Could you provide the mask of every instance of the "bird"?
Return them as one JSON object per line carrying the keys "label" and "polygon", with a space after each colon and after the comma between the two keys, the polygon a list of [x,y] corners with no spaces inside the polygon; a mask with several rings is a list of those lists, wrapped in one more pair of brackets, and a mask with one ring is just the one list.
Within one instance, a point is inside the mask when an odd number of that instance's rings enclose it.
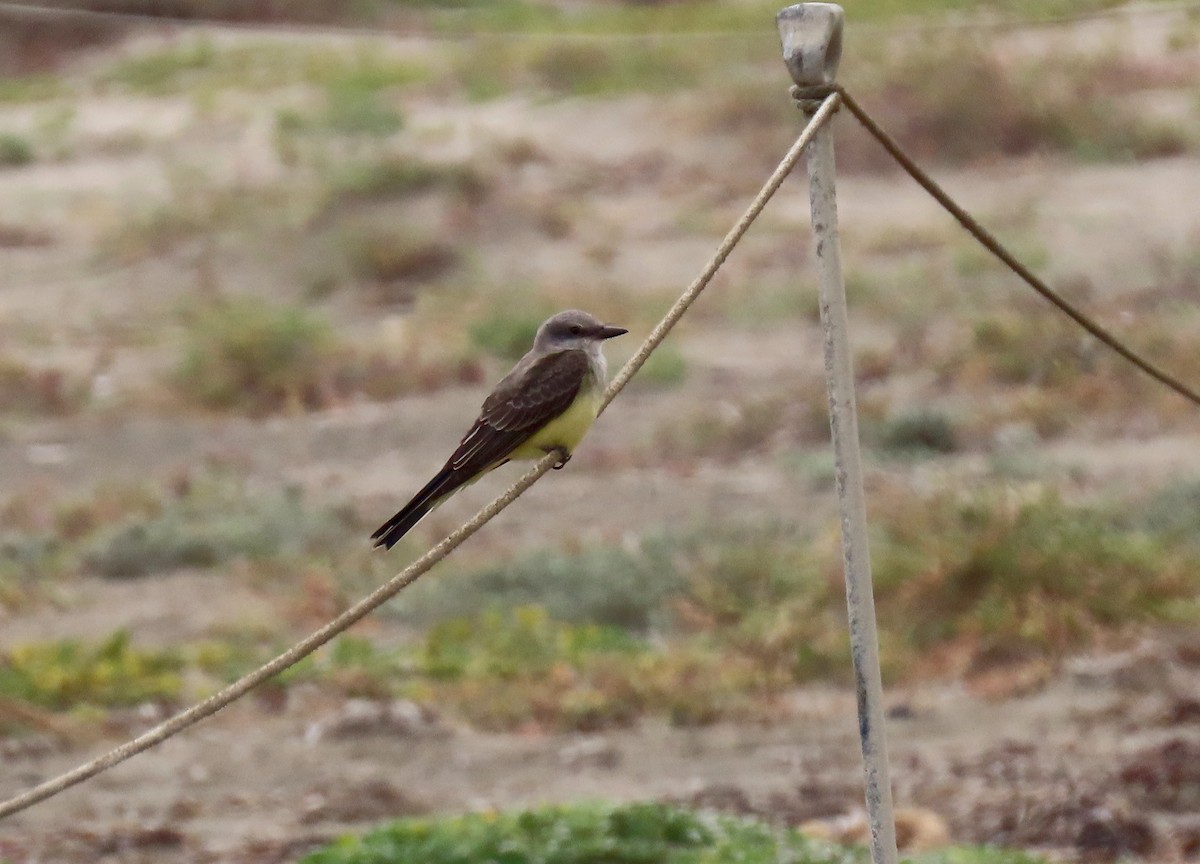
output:
{"label": "bird", "polygon": [[532,347],[484,400],[479,415],[439,472],[401,509],[371,535],[375,548],[390,549],[428,514],[457,491],[512,459],[537,459],[554,452],[559,457],[554,469],[563,468],[599,413],[608,367],[601,347],[606,340],[628,333],[626,328],[606,324],[587,312],[571,309],[554,314],[539,326]]}

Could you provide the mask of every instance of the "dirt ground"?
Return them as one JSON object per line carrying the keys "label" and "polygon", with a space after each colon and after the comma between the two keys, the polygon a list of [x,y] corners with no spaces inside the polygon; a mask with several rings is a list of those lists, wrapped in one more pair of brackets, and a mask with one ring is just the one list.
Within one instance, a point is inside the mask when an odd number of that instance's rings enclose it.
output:
{"label": "dirt ground", "polygon": [[[862,806],[853,694],[821,685],[795,691],[786,723],[677,729],[655,720],[600,735],[483,734],[406,703],[343,702],[303,685],[250,698],[146,754],[0,824],[0,860],[16,862],[285,862],[338,835],[394,817],[584,799],[667,799],[793,824],[852,815]],[[1073,659],[1044,686],[1026,693],[1019,682],[931,683],[888,693],[889,731],[897,804],[934,813],[953,842],[1026,846],[1075,860],[1200,860],[1200,650],[1195,633],[1155,635],[1124,651]],[[189,101],[108,95],[79,106],[75,122],[83,141],[110,140],[131,126],[154,144],[148,152],[81,146],[78,158],[0,172],[0,200],[14,202],[3,222],[27,220],[54,235],[54,243],[1,249],[0,320],[7,345],[101,377],[119,393],[137,392],[151,375],[158,347],[135,339],[113,348],[107,335],[169,311],[200,277],[187,253],[105,270],[92,264],[92,244],[133,188],[146,199],[164,192],[163,151],[212,152],[210,168],[269,181],[281,173],[255,107],[245,107],[244,124],[198,131]],[[350,403],[312,414],[253,419],[145,410],[95,410],[61,418],[5,418],[0,429],[0,474],[6,494],[87,489],[102,481],[158,478],[218,456],[264,484],[290,484],[385,515],[441,461],[487,388],[480,384],[378,404]],[[618,542],[654,526],[695,524],[729,512],[830,514],[834,495],[753,455],[684,465],[641,458],[663,424],[705,400],[734,404],[820,374],[820,334],[813,322],[737,329],[700,314],[678,331],[689,375],[676,389],[632,389],[600,421],[567,470],[549,477],[472,542],[480,554],[538,547],[548,534],[573,528],[573,542]],[[679,144],[671,112],[650,98],[538,103],[515,97],[464,108],[434,102],[409,106],[413,136],[428,135],[429,149],[471,158],[518,128],[562,164],[627,177],[590,193],[587,236],[553,242],[484,234],[476,250],[494,280],[539,273],[569,283],[603,233],[621,240],[602,265],[606,282],[682,287],[695,275],[711,248],[710,238],[671,236],[657,199],[665,194],[725,225],[757,187],[732,170],[717,193],[691,191],[688,171],[726,156],[693,137]],[[1200,160],[1188,155],[1145,163],[1081,164],[1049,157],[938,171],[947,188],[985,216],[1031,212],[1029,230],[1053,251],[1046,273],[1088,278],[1098,296],[1136,294],[1157,255],[1200,244]],[[201,637],[228,620],[271,622],[272,600],[231,572],[178,572],[131,583],[82,578],[51,603],[0,619],[0,647],[65,637],[99,638],[122,626],[150,646]],[[1105,436],[1086,424],[1039,449],[1039,471],[1083,496],[1115,489],[1151,489],[1174,477],[1200,475],[1200,421],[1159,425],[1149,416],[1142,436]],[[860,253],[898,224],[916,233],[952,231],[944,214],[905,178],[888,174],[844,176],[838,186],[848,254]],[[162,716],[149,707],[115,715],[101,730],[0,740],[0,795],[11,796],[154,724]],[[807,198],[798,179],[771,206],[766,224],[796,239],[777,266],[807,281]],[[987,454],[967,452],[915,464],[868,460],[869,482],[900,473],[930,484],[986,472]],[[423,537],[436,538],[497,492],[497,482],[478,484],[425,522]],[[291,277],[286,249],[272,262],[253,264],[235,249],[229,256],[240,278],[274,289]],[[711,289],[725,290],[767,253],[753,245]],[[561,181],[533,167],[515,181],[522,195]],[[892,344],[893,337],[872,324],[855,332],[861,343]],[[5,105],[2,117],[16,128],[31,122],[29,109]],[[654,183],[628,179],[631,164],[646,167]],[[653,168],[668,150],[678,161],[673,169]]]}

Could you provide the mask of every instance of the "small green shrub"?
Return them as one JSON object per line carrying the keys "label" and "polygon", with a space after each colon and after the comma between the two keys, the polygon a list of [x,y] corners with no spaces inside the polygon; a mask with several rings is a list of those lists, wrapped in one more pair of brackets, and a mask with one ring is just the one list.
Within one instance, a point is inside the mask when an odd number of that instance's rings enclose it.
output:
{"label": "small green shrub", "polygon": [[670,545],[650,539],[637,552],[605,547],[589,547],[573,554],[550,551],[536,551],[507,562],[437,580],[422,581],[407,593],[402,613],[409,620],[428,623],[455,617],[472,616],[487,610],[504,610],[531,604],[542,606],[557,621],[617,627],[640,632],[662,622],[665,599],[680,587],[680,578],[669,563]]}
{"label": "small green shrub", "polygon": [[173,650],[141,650],[133,647],[126,631],[117,631],[108,639],[92,648],[73,640],[36,645],[18,646],[0,654],[0,695],[56,709],[71,708],[86,704],[101,706],[134,705],[148,700],[176,698],[180,691],[184,658]]}
{"label": "small green shrub", "polygon": [[452,163],[446,164],[431,163],[407,154],[400,156],[388,154],[376,158],[352,160],[338,168],[330,181],[329,202],[327,209],[335,204],[403,197],[436,190],[451,193],[470,201],[476,201],[487,192],[489,180],[473,166]]}
{"label": "small green shrub", "polygon": [[460,262],[459,250],[441,234],[399,226],[373,224],[364,226],[357,230],[347,230],[342,239],[341,244],[353,275],[361,280],[384,285],[397,282],[426,282],[434,280],[450,271]]}
{"label": "small green shrub", "polygon": [[1186,480],[1180,479],[1172,482],[1156,493],[1142,506],[1137,509],[1133,522],[1135,526],[1156,536],[1165,537],[1168,541],[1186,544],[1200,551],[1200,480]]}
{"label": "small green shrub", "polygon": [[333,382],[329,366],[334,354],[334,332],[324,320],[299,307],[280,307],[248,298],[218,304],[200,311],[189,323],[186,347],[175,377],[176,387],[185,398],[213,409],[241,409],[260,414],[287,408],[293,410],[322,406]]}
{"label": "small green shrub", "polygon": [[357,77],[331,81],[327,88],[325,114],[322,119],[325,126],[334,134],[385,137],[399,131],[404,125],[403,115],[385,102],[381,93],[369,82]]}
{"label": "small green shrub", "polygon": [[20,608],[28,602],[43,597],[55,582],[71,572],[73,560],[59,539],[47,533],[37,532],[26,533],[15,530],[0,531],[0,607],[10,612]]}
{"label": "small green shrub", "polygon": [[0,134],[0,167],[19,167],[32,163],[35,159],[35,152],[32,145],[27,139],[13,134]]}
{"label": "small green shrub", "polygon": [[647,386],[672,387],[681,384],[687,375],[687,363],[681,351],[671,343],[663,343],[651,354],[633,381]]}
{"label": "small green shrub", "polygon": [[911,492],[896,491],[877,499],[873,558],[876,590],[884,628],[903,646],[917,656],[937,646],[961,646],[973,658],[993,656],[1058,658],[1093,644],[1105,635],[1147,622],[1195,614],[1196,564],[1195,555],[1172,544],[1168,536],[1123,527],[1121,517],[1093,509],[1068,506],[1052,493],[1025,501],[980,493],[969,498],[948,493],[914,502]]}
{"label": "small green shrub", "polygon": [[879,434],[881,445],[891,451],[926,453],[952,453],[958,450],[957,438],[953,424],[945,414],[933,411],[919,411],[895,417],[884,424]]}
{"label": "small green shrub", "polygon": [[186,76],[195,76],[212,68],[218,59],[218,53],[211,39],[202,37],[190,40],[183,44],[123,59],[110,70],[109,77],[115,82],[135,92],[157,96],[174,92],[180,88]]}
{"label": "small green shrub", "polygon": [[84,563],[106,578],[134,578],[186,567],[207,568],[235,558],[262,559],[298,555],[337,545],[346,533],[345,517],[330,509],[308,505],[297,491],[251,494],[237,477],[218,475],[192,484],[182,496],[161,499],[152,512],[132,515],[100,529],[88,539]]}
{"label": "small green shrub", "polygon": [[532,347],[538,327],[552,313],[546,305],[522,306],[518,311],[507,304],[501,304],[494,307],[491,313],[474,321],[469,330],[470,341],[478,349],[506,360],[517,360]]}
{"label": "small green shrub", "polygon": [[[423,864],[474,864],[478,862],[504,862],[508,864],[783,864],[863,864],[870,859],[865,848],[845,848],[812,840],[791,829],[777,829],[757,821],[701,813],[659,803],[608,804],[588,803],[506,813],[482,813],[431,819],[404,819],[385,825],[360,838],[347,836],[305,857],[300,864],[397,864],[414,861]],[[951,849],[914,859],[920,864],[1033,864],[1040,860],[1021,852],[985,849]]]}
{"label": "small green shrub", "polygon": [[84,384],[61,370],[53,368],[35,368],[18,359],[0,356],[0,411],[22,414],[40,415],[45,414],[57,415],[68,414],[82,407],[86,401],[87,391]]}

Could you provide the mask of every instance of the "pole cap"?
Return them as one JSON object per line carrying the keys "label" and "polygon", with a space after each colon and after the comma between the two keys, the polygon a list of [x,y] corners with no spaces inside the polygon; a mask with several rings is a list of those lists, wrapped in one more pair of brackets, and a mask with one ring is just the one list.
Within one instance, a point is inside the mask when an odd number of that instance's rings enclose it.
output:
{"label": "pole cap", "polygon": [[782,45],[784,61],[795,84],[801,88],[823,87],[832,86],[835,82],[843,44],[844,13],[839,5],[831,3],[811,2],[788,6],[779,12],[776,19]]}

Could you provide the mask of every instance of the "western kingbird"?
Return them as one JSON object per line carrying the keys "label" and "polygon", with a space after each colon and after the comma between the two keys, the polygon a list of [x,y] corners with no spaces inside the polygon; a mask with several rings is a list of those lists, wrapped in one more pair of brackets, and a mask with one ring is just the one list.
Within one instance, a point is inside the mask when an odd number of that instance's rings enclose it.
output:
{"label": "western kingbird", "polygon": [[623,328],[604,324],[586,312],[570,309],[552,316],[539,327],[532,347],[483,402],[480,415],[441,470],[406,505],[371,535],[376,547],[390,548],[425,516],[461,488],[512,459],[536,459],[553,452],[561,454],[556,469],[563,467],[597,416],[608,367],[600,343],[629,331]]}

